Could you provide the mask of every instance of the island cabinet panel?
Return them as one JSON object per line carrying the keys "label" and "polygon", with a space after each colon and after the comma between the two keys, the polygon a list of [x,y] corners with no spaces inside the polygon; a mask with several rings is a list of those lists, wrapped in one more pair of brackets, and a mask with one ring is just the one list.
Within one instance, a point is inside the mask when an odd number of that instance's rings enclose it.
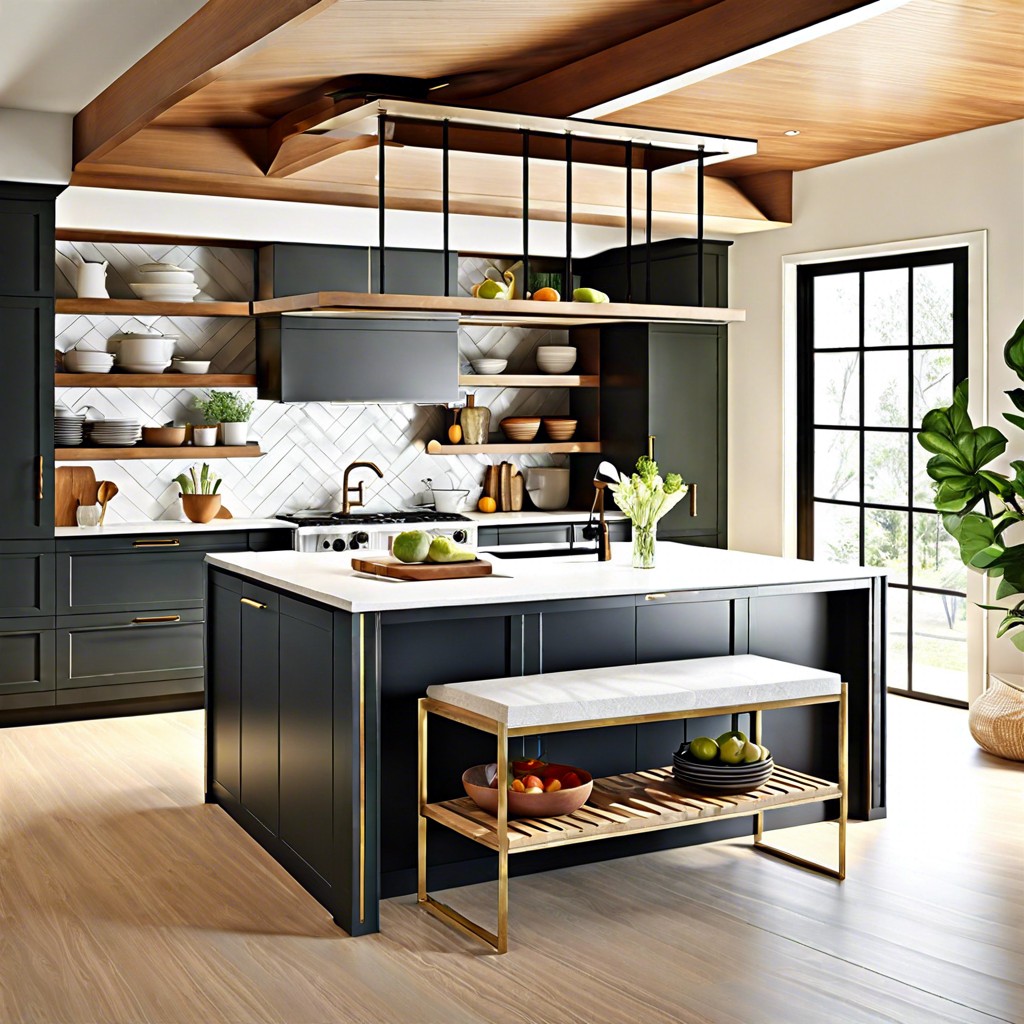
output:
{"label": "island cabinet panel", "polygon": [[621,600],[612,599],[573,602],[571,607],[561,603],[550,610],[543,611],[541,619],[541,667],[535,671],[553,672],[578,670],[611,665],[634,664],[636,657],[636,624],[633,598]]}
{"label": "island cabinet panel", "polygon": [[241,802],[272,834],[277,835],[279,819],[279,668],[278,593],[265,588],[244,582],[241,601],[240,782]]}
{"label": "island cabinet panel", "polygon": [[332,877],[333,834],[323,826],[333,815],[333,616],[328,610],[282,596],[280,600],[279,636],[280,640],[280,791],[279,837],[326,881]]}
{"label": "island cabinet panel", "polygon": [[241,619],[243,606],[241,602],[242,584],[238,579],[222,573],[215,573],[210,576],[207,597],[206,670],[208,679],[216,682],[216,686],[206,685],[208,731],[210,735],[208,771],[209,779],[215,781],[237,800],[241,798],[240,777],[241,673],[242,661]]}
{"label": "island cabinet panel", "polygon": [[52,543],[48,546],[38,542],[0,542],[0,620],[9,617],[52,615],[54,611],[54,556]]}
{"label": "island cabinet panel", "polygon": [[32,619],[23,619],[16,625],[12,622],[0,623],[0,710],[13,710],[54,704],[54,664],[55,658],[54,633],[52,629],[38,628]]}

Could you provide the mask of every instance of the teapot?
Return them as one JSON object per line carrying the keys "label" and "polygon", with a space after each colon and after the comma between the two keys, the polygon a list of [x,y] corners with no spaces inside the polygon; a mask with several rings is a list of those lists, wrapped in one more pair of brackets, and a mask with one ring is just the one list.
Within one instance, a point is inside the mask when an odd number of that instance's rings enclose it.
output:
{"label": "teapot", "polygon": [[106,260],[100,263],[76,262],[77,268],[76,293],[79,298],[110,298],[105,283],[106,273],[109,265]]}

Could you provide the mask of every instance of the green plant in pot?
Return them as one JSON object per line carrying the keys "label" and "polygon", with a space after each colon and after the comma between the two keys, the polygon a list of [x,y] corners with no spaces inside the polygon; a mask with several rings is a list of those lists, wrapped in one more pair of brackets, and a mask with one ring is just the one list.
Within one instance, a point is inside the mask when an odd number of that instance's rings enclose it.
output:
{"label": "green plant in pot", "polygon": [[174,479],[181,489],[179,495],[182,501],[183,511],[191,522],[205,524],[216,518],[221,509],[222,498],[219,492],[222,479],[211,472],[209,465],[204,463],[198,473],[195,465]]}
{"label": "green plant in pot", "polygon": [[193,406],[201,412],[208,425],[219,425],[222,443],[226,445],[243,445],[247,442],[248,424],[255,404],[253,400],[244,399],[236,392],[214,390],[207,393],[206,398],[196,397]]}

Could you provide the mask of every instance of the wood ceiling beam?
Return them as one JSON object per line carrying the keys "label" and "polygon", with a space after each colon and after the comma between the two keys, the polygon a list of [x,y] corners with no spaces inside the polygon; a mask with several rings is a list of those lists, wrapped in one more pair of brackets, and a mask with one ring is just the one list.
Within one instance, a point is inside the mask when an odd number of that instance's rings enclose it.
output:
{"label": "wood ceiling beam", "polygon": [[627,95],[835,17],[869,5],[870,0],[802,0],[798,3],[780,3],[776,0],[724,0],[670,24],[635,37],[503,91],[474,99],[471,105],[541,115],[563,117]]}
{"label": "wood ceiling beam", "polygon": [[219,78],[243,57],[271,43],[278,31],[316,16],[334,4],[337,0],[218,0],[208,3],[121,76],[74,117],[74,165],[104,157],[174,105]]}

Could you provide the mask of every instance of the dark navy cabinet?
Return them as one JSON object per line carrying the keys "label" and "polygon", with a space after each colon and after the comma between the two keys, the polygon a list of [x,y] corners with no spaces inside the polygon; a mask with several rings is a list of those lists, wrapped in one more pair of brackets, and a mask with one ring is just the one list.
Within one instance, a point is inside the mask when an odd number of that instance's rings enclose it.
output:
{"label": "dark navy cabinet", "polygon": [[31,616],[53,616],[55,607],[54,558],[53,544],[46,545],[35,542],[0,541],[0,618]]}
{"label": "dark navy cabinet", "polygon": [[241,580],[223,573],[211,573],[207,593],[207,621],[205,659],[206,674],[217,681],[216,690],[207,686],[207,729],[210,736],[208,774],[236,800],[240,799],[242,641],[241,636]]}
{"label": "dark navy cabinet", "polygon": [[55,199],[63,187],[6,182],[0,182],[0,295],[9,296],[52,298],[54,290],[54,271]]}
{"label": "dark navy cabinet", "polygon": [[45,620],[23,619],[0,620],[0,711],[10,711],[43,706],[52,706],[55,702],[55,645],[54,631]]}

